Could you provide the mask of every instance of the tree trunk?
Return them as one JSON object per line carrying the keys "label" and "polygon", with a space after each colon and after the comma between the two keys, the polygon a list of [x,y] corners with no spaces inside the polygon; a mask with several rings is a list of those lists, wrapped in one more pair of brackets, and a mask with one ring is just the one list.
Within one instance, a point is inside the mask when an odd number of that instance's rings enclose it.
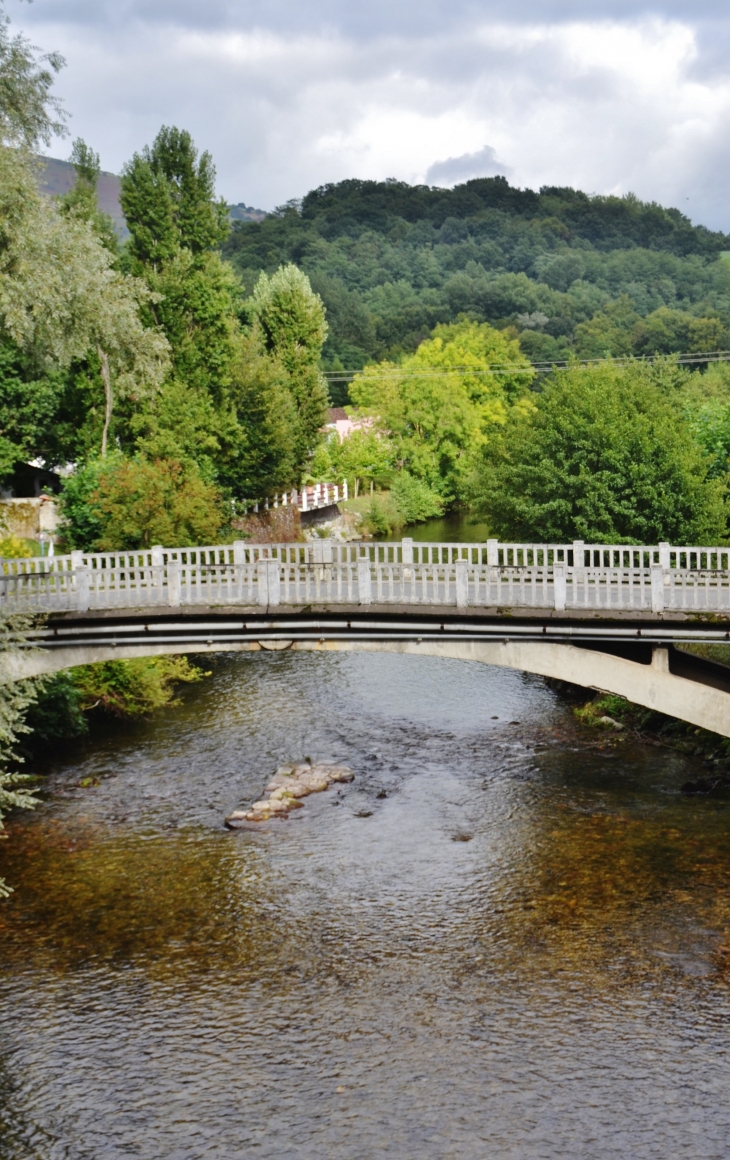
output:
{"label": "tree trunk", "polygon": [[101,347],[97,347],[97,352],[100,360],[101,368],[101,376],[104,384],[106,405],[105,410],[105,418],[102,437],[101,452],[101,458],[106,456],[108,436],[113,410],[113,397],[108,355]]}

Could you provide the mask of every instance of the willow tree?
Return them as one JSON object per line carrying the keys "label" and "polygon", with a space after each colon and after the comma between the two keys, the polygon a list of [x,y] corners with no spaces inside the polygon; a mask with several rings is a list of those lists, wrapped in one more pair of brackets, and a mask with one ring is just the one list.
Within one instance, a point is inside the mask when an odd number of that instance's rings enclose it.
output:
{"label": "willow tree", "polygon": [[43,370],[63,368],[95,351],[100,363],[105,393],[105,418],[101,444],[102,456],[106,451],[115,397],[143,398],[158,389],[169,367],[169,346],[163,335],[142,323],[141,311],[153,296],[142,280],[120,273],[114,266],[114,259],[88,221],[60,212],[59,207],[38,193],[32,161],[24,152],[0,146],[0,327]]}

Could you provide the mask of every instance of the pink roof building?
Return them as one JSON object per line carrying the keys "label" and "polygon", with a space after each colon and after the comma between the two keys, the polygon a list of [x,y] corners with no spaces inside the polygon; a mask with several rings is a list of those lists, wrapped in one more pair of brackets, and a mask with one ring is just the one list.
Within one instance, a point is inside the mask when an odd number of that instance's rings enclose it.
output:
{"label": "pink roof building", "polygon": [[337,407],[328,409],[328,417],[325,430],[336,430],[340,443],[355,430],[364,429],[372,426],[373,420],[368,417],[361,417],[351,418],[343,407]]}

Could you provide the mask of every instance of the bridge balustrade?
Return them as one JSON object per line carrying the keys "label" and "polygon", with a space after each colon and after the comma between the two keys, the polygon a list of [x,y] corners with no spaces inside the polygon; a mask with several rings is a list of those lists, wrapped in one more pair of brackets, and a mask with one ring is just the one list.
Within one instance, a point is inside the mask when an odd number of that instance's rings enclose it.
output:
{"label": "bridge balustrade", "polygon": [[101,553],[76,552],[55,557],[0,561],[0,603],[10,611],[79,611],[137,607],[174,608],[183,605],[396,605],[555,609],[559,611],[730,611],[730,548],[658,545],[531,544],[483,543],[356,542],[342,543],[321,539],[299,544],[252,544],[241,540],[230,545]]}

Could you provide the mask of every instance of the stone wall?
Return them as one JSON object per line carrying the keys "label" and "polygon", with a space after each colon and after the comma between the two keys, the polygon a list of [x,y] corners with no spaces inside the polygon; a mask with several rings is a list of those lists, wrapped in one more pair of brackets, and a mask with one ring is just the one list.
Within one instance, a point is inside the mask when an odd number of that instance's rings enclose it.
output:
{"label": "stone wall", "polygon": [[45,496],[35,498],[14,498],[0,501],[0,536],[13,535],[26,539],[39,539],[41,531],[55,540],[58,531],[59,521],[58,505],[52,498]]}

